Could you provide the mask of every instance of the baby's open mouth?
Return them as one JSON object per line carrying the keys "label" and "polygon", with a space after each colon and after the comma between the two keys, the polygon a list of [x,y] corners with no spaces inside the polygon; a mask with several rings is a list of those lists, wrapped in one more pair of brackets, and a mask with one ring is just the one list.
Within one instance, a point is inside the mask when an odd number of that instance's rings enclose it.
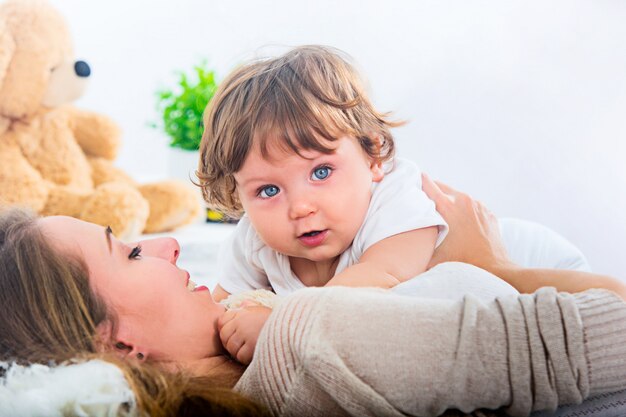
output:
{"label": "baby's open mouth", "polygon": [[323,231],[310,231],[312,232],[308,232],[301,235],[300,237],[310,237],[315,236],[322,232]]}
{"label": "baby's open mouth", "polygon": [[322,230],[315,230],[304,233],[298,237],[300,243],[307,247],[315,247],[321,245],[326,240],[328,233],[328,229]]}

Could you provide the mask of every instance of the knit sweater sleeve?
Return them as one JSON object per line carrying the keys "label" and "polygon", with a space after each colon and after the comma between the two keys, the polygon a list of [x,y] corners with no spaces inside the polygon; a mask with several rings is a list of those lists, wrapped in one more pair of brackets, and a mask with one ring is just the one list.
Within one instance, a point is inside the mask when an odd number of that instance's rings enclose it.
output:
{"label": "knit sweater sleeve", "polygon": [[559,404],[580,402],[591,394],[626,389],[626,304],[613,293],[601,290],[592,290],[576,295],[558,293],[552,288],[540,289],[536,294],[503,297],[485,304],[470,296],[458,301],[437,300],[399,296],[382,291],[336,288],[302,290],[284,300],[272,315],[260,337],[254,360],[236,387],[241,392],[267,405],[273,415],[364,415],[402,415],[437,416],[449,408],[469,412],[478,408],[503,409],[512,416],[527,415],[534,410],[555,409]]}

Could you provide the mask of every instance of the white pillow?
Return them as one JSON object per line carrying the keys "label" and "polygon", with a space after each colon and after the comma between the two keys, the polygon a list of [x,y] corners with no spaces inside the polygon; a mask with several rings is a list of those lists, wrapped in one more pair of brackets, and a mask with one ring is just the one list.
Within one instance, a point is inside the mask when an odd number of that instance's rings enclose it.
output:
{"label": "white pillow", "polygon": [[[512,260],[519,265],[527,267],[563,269],[586,271],[590,271],[587,261],[581,251],[563,237],[551,229],[533,222],[511,218],[500,219],[500,229],[504,244]],[[448,262],[437,266],[426,272],[393,288],[392,291],[398,294],[410,296],[457,300],[466,295],[471,294],[484,301],[488,301],[500,296],[519,293],[516,289],[501,279],[481,269],[470,265],[457,262]]]}
{"label": "white pillow", "polygon": [[564,269],[590,272],[591,269],[585,257],[579,249],[562,236],[550,228],[534,222],[513,218],[501,218],[500,223],[500,231],[506,248],[512,260],[519,265],[526,267]]}
{"label": "white pillow", "polygon": [[0,379],[0,416],[59,417],[71,415],[77,416],[111,417],[121,415],[135,416],[137,411],[134,395],[121,370],[113,364],[99,360],[55,366],[48,366],[37,364],[25,366],[0,362],[0,374],[5,373]]}

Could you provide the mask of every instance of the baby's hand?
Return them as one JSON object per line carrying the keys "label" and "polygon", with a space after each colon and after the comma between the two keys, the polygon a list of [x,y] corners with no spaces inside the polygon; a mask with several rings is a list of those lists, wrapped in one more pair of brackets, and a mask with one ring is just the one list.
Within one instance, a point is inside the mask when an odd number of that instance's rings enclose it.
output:
{"label": "baby's hand", "polygon": [[270,308],[254,305],[240,309],[227,311],[218,321],[218,327],[222,343],[231,356],[241,363],[246,365],[251,362],[258,337],[262,328],[272,311]]}

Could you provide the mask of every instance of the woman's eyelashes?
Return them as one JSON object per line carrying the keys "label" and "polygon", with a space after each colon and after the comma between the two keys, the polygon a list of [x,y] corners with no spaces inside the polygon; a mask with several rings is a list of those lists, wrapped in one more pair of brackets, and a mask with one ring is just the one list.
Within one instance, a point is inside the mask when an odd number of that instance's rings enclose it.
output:
{"label": "woman's eyelashes", "polygon": [[138,245],[133,248],[132,249],[128,256],[128,259],[137,259],[141,257],[141,251],[142,249],[140,245]]}

